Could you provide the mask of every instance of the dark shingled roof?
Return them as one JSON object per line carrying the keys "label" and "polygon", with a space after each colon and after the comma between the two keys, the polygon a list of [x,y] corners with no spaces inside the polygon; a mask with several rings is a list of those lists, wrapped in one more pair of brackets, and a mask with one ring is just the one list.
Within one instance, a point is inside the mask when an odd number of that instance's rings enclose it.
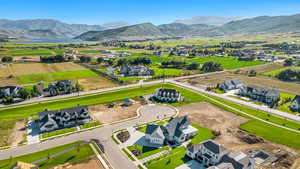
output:
{"label": "dark shingled roof", "polygon": [[149,124],[151,125],[147,125],[146,130],[145,134],[146,132],[146,134],[150,134],[150,135],[159,127],[161,126],[154,124]]}
{"label": "dark shingled roof", "polygon": [[168,124],[167,124],[165,128],[166,128],[167,133],[170,135],[176,135],[176,131],[177,133],[177,135],[181,133],[178,133],[177,129],[181,126],[184,125],[189,125],[190,123],[190,122],[187,116],[181,116],[183,117],[179,117],[171,119]]}
{"label": "dark shingled roof", "polygon": [[208,140],[204,142],[201,144],[211,151],[216,154],[223,153],[221,152],[226,151],[226,148],[221,145],[217,143],[212,140]]}

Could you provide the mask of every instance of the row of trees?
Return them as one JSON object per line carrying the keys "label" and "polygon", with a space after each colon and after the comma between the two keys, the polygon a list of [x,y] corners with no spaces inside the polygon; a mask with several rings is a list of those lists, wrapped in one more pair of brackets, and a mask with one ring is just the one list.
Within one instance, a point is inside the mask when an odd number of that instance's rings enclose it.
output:
{"label": "row of trees", "polygon": [[[199,63],[195,62],[189,64],[184,61],[176,60],[173,60],[169,61],[165,61],[161,63],[161,66],[164,68],[170,68],[185,69],[183,68],[190,70],[198,70],[200,66]],[[204,72],[209,72],[222,71],[223,69],[223,67],[218,63],[214,62],[210,61],[212,62],[207,62],[203,64],[200,70]]]}
{"label": "row of trees", "polygon": [[70,56],[69,55],[66,59],[63,55],[57,55],[53,56],[42,56],[40,57],[40,61],[44,63],[58,63],[63,62],[70,61],[74,60],[74,57]]}

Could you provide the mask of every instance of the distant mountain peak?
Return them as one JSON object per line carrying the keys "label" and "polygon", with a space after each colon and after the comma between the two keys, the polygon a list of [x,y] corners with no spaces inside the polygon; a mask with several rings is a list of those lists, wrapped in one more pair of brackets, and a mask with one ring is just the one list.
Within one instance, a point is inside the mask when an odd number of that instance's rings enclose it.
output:
{"label": "distant mountain peak", "polygon": [[212,16],[193,16],[192,18],[186,19],[179,19],[174,21],[174,23],[180,23],[189,25],[198,24],[203,24],[208,25],[219,26],[223,25],[232,21],[240,20],[244,18],[240,17],[230,17]]}

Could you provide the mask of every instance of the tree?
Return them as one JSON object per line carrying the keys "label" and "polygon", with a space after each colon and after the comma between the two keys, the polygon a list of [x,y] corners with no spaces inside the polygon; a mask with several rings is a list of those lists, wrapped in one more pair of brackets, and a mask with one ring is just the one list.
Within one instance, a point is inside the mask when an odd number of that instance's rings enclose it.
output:
{"label": "tree", "polygon": [[127,64],[127,60],[123,58],[124,59],[119,59],[117,62],[117,66],[122,66],[126,64]]}
{"label": "tree", "polygon": [[249,77],[253,77],[257,75],[257,72],[254,70],[250,70],[248,74]]}
{"label": "tree", "polygon": [[293,60],[290,58],[286,59],[284,62],[284,66],[292,66],[293,64]]}
{"label": "tree", "polygon": [[20,91],[20,98],[24,99],[25,100],[31,98],[31,92],[24,88],[23,87]]}
{"label": "tree", "polygon": [[223,67],[218,63],[212,61],[204,63],[201,69],[201,71],[206,72],[211,72],[222,71],[223,69]]}
{"label": "tree", "polygon": [[98,57],[97,59],[97,63],[100,64],[105,60],[101,57]]}
{"label": "tree", "polygon": [[199,63],[195,62],[192,63],[187,66],[188,71],[189,70],[197,70],[199,67]]}
{"label": "tree", "polygon": [[91,61],[91,57],[87,56],[81,56],[79,57],[80,61],[80,62],[85,63],[89,63]]}
{"label": "tree", "polygon": [[10,56],[6,56],[2,57],[1,61],[4,62],[12,62],[13,60],[14,59]]}

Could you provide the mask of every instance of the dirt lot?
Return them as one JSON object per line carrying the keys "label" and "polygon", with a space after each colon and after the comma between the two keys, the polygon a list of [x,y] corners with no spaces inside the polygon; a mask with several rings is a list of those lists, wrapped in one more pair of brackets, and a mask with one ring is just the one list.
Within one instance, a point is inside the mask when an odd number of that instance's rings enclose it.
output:
{"label": "dirt lot", "polygon": [[284,67],[282,63],[274,63],[270,64],[266,64],[260,65],[249,67],[242,68],[239,70],[246,71],[255,70],[257,73],[261,73],[266,72],[273,71]]}
{"label": "dirt lot", "polygon": [[128,106],[124,106],[125,103],[120,101],[121,102],[115,102],[113,107],[109,108],[110,107],[106,104],[102,104],[91,106],[90,105],[89,109],[93,118],[98,120],[100,123],[105,124],[122,120],[137,116],[136,111],[141,105],[142,104],[138,101],[135,102]]}
{"label": "dirt lot", "polygon": [[83,87],[85,91],[94,90],[102,88],[114,87],[117,86],[116,84],[106,79],[99,77],[90,77],[92,78],[88,78],[78,79],[78,83]]}
{"label": "dirt lot", "polygon": [[39,62],[40,60],[40,56],[15,56],[13,57],[14,61],[18,61],[31,62]]}
{"label": "dirt lot", "polygon": [[225,73],[216,74],[208,76],[196,78],[186,79],[182,80],[183,82],[187,82],[199,87],[208,86],[215,86],[219,83],[221,83],[225,81],[226,80],[238,79],[243,83],[249,85],[254,85],[264,87],[274,88],[282,92],[287,93],[298,95],[300,94],[300,85],[299,83],[285,82],[272,78],[260,75],[259,75],[255,77],[249,77],[245,75],[241,74],[235,74],[232,72],[223,72]]}
{"label": "dirt lot", "polygon": [[65,163],[67,164],[57,166],[52,169],[104,169],[100,163],[100,162],[96,161],[98,160],[94,158],[92,159],[91,159],[81,163],[72,165],[73,164]]}
{"label": "dirt lot", "polygon": [[283,157],[273,165],[270,164],[266,165],[264,164],[257,167],[258,168],[267,169],[265,168],[278,169],[284,168],[283,166],[287,165],[289,169],[294,164],[295,169],[300,166],[299,162],[296,162],[296,159],[300,160],[299,152],[293,149],[284,146],[271,143],[267,142],[264,140],[255,136],[240,130],[239,129],[240,124],[245,123],[248,119],[238,116],[232,113],[221,110],[208,103],[204,102],[195,103],[183,106],[179,108],[181,115],[188,114],[192,122],[200,125],[220,133],[215,139],[218,142],[223,145],[231,151],[241,151],[246,152],[250,150],[263,150],[267,152],[275,155],[278,157]]}
{"label": "dirt lot", "polygon": [[40,73],[44,73],[57,72],[64,71],[81,70],[86,68],[72,62],[66,62],[64,63],[45,64],[43,63],[22,63],[1,65],[0,70],[0,77],[7,77],[10,75],[15,75],[13,76],[19,75],[36,74]]}
{"label": "dirt lot", "polygon": [[9,139],[12,146],[16,146],[21,142],[26,139],[26,120],[21,120],[17,122],[16,122],[15,126],[12,131]]}

